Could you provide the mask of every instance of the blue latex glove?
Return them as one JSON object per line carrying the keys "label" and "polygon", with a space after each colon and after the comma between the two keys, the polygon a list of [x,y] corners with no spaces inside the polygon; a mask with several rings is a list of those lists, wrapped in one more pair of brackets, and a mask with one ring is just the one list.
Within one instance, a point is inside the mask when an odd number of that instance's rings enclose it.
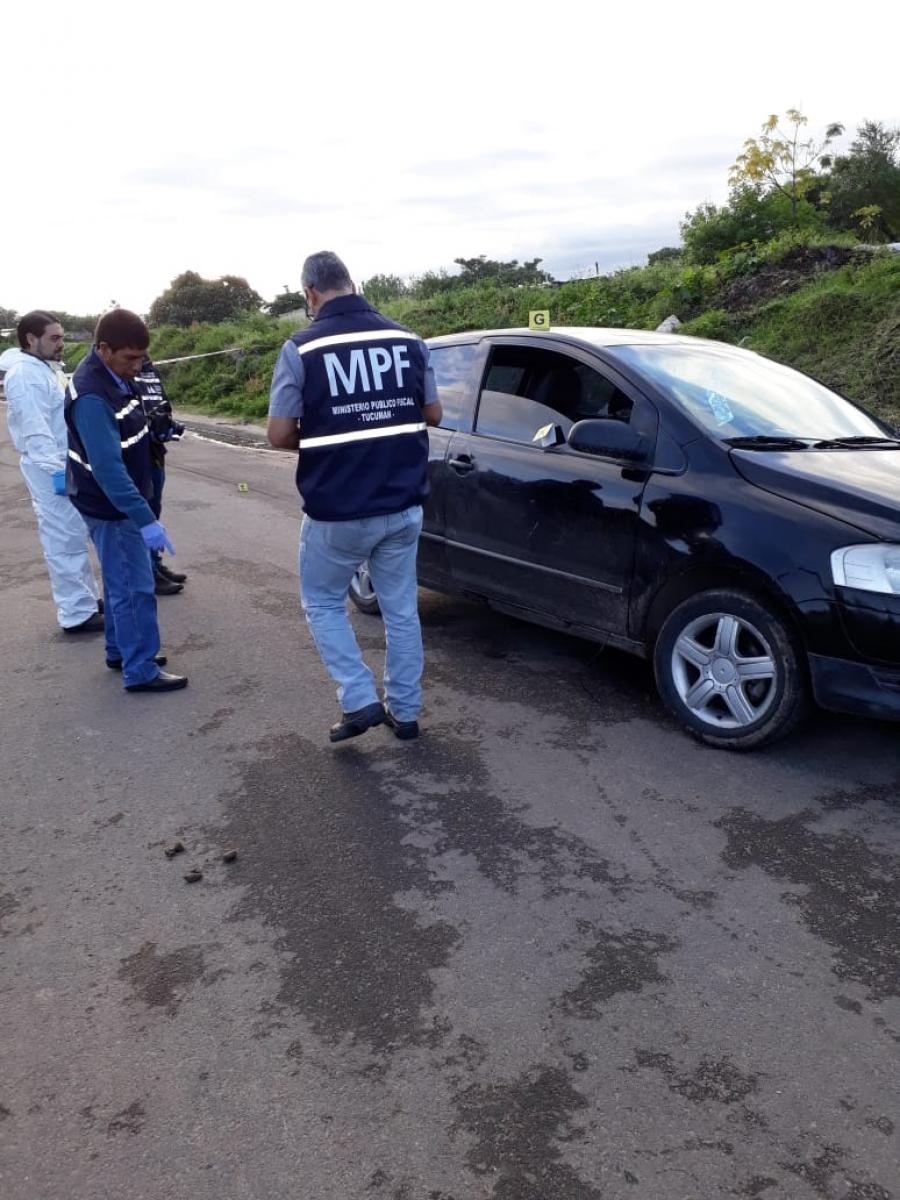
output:
{"label": "blue latex glove", "polygon": [[62,471],[53,472],[52,479],[54,493],[58,495],[66,495],[66,473],[64,469]]}
{"label": "blue latex glove", "polygon": [[175,554],[174,548],[168,538],[165,528],[158,522],[154,522],[140,529],[142,538],[150,550],[158,552],[168,551],[171,556]]}

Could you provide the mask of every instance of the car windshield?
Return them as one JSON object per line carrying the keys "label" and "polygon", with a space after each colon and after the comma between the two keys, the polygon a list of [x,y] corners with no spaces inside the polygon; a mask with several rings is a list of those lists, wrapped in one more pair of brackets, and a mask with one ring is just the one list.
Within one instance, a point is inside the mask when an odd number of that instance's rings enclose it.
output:
{"label": "car windshield", "polygon": [[891,431],[840,396],[806,376],[753,353],[711,344],[697,345],[618,345],[610,352],[652,380],[677,405],[718,439],[800,439],[883,438]]}

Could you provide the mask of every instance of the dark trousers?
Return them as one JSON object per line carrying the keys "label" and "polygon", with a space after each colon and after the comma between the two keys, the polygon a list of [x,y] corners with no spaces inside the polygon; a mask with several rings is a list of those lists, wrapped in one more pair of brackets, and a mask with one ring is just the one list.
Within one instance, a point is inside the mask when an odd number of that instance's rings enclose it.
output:
{"label": "dark trousers", "polygon": [[[151,466],[152,495],[147,501],[155,517],[159,520],[161,516],[162,497],[165,481],[165,470],[163,466]],[[151,551],[151,557],[154,570],[155,572],[162,560],[162,553],[157,551]]]}
{"label": "dark trousers", "polygon": [[123,682],[125,686],[150,682],[160,673],[154,658],[160,647],[153,573],[148,549],[137,526],[130,519],[116,520],[103,520],[86,516],[85,520],[100,559],[104,588],[104,614],[106,637],[106,658],[111,661],[121,661],[123,666]]}

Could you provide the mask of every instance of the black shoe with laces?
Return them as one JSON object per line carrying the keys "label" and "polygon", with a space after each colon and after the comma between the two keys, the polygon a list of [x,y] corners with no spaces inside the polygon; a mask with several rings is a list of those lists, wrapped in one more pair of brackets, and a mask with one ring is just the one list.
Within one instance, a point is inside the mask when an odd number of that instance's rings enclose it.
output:
{"label": "black shoe with laces", "polygon": [[329,733],[329,738],[332,743],[338,742],[359,736],[372,727],[382,724],[386,720],[384,707],[379,701],[358,710],[342,713],[341,720],[332,726]]}
{"label": "black shoe with laces", "polygon": [[399,740],[411,740],[417,738],[420,732],[417,720],[405,721],[400,721],[393,715],[389,709],[385,709],[385,723],[392,731]]}

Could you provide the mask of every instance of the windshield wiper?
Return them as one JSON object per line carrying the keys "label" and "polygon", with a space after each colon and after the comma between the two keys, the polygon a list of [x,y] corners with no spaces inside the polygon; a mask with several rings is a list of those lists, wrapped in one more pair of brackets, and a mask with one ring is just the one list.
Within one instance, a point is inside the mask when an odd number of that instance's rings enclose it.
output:
{"label": "windshield wiper", "polygon": [[885,437],[880,437],[861,435],[828,439],[817,441],[813,448],[817,449],[836,448],[900,448],[900,439]]}
{"label": "windshield wiper", "polygon": [[804,439],[787,436],[769,435],[755,435],[751,436],[737,436],[724,439],[727,444],[734,448],[765,450],[803,450],[809,448],[812,439]]}

